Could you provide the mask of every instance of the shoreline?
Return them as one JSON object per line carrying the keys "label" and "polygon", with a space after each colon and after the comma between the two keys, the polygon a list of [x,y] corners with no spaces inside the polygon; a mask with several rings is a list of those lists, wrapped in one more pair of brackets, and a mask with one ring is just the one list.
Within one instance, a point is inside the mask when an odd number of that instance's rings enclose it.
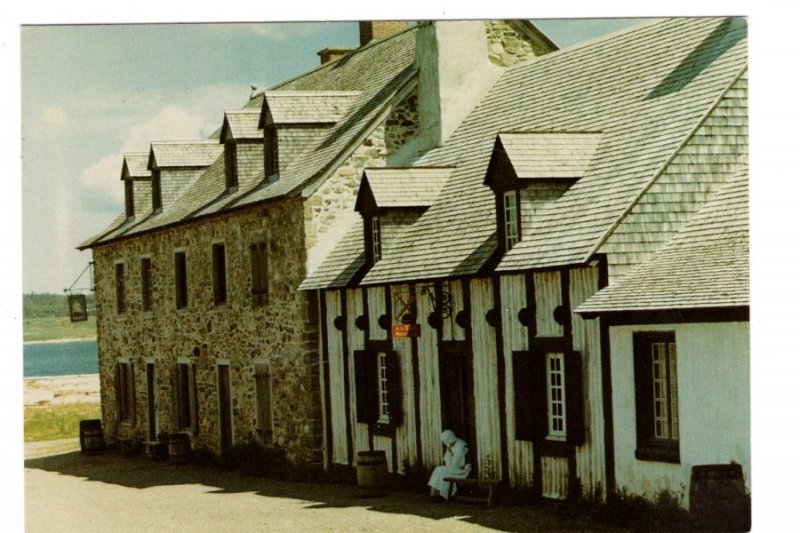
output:
{"label": "shoreline", "polygon": [[79,374],[53,375],[39,376],[24,376],[23,379],[24,381],[31,380],[46,380],[61,379],[66,380],[71,379],[84,378],[88,377],[91,378],[95,376],[99,376],[99,373],[81,373]]}
{"label": "shoreline", "polygon": [[35,344],[46,344],[65,343],[69,343],[87,341],[96,341],[98,337],[94,337],[74,338],[54,339],[42,340],[38,340],[24,341],[22,345]]}

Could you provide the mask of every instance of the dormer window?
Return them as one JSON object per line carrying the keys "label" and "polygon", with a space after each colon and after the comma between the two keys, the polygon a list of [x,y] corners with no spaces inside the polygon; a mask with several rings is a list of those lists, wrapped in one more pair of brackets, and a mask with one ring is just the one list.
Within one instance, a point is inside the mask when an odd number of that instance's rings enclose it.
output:
{"label": "dormer window", "polygon": [[278,173],[278,148],[277,135],[274,127],[266,127],[264,130],[264,155],[265,175],[268,177]]}
{"label": "dormer window", "polygon": [[509,251],[519,240],[520,230],[519,207],[519,195],[517,190],[514,189],[504,192],[502,196],[503,200],[503,237],[505,245],[505,251]]}
{"label": "dormer window", "polygon": [[162,207],[161,175],[160,169],[155,169],[155,167],[152,171],[152,203],[154,212],[160,210]]}
{"label": "dormer window", "polygon": [[134,191],[133,182],[130,178],[124,181],[125,193],[125,209],[126,217],[130,218],[134,216]]}
{"label": "dormer window", "polygon": [[371,230],[372,252],[373,262],[378,262],[381,258],[381,243],[380,220],[379,216],[376,215],[371,218]]}
{"label": "dormer window", "polygon": [[237,151],[235,142],[231,140],[225,142],[224,155],[225,153],[225,177],[226,189],[235,189],[238,185]]}

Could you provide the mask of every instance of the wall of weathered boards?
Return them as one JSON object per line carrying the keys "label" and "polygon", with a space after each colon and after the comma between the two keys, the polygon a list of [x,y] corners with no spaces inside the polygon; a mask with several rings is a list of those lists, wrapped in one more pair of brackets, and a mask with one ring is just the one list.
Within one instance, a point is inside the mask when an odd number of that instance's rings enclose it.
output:
{"label": "wall of weathered boards", "polygon": [[[586,320],[569,312],[601,288],[599,266],[562,270],[420,283],[322,291],[321,303],[324,403],[329,406],[325,423],[330,440],[326,452],[331,463],[353,465],[358,450],[385,450],[391,471],[402,472],[410,465],[430,469],[442,462],[440,436],[443,429],[443,383],[440,362],[456,350],[469,360],[471,399],[469,407],[474,426],[466,429],[471,463],[483,479],[507,479],[515,486],[532,486],[548,497],[566,497],[571,483],[580,483],[584,490],[604,487],[604,464],[602,378],[598,319]],[[574,350],[580,357],[583,379],[579,395],[585,408],[581,422],[584,437],[582,443],[550,452],[534,441],[516,439],[515,424],[514,352],[539,351],[543,341],[546,349]],[[387,433],[369,424],[357,422],[356,407],[358,403],[354,353],[368,349],[394,351],[398,357],[402,386],[403,421]],[[400,323],[412,293],[415,306],[414,319],[419,326],[419,337],[391,338],[391,324]]]}

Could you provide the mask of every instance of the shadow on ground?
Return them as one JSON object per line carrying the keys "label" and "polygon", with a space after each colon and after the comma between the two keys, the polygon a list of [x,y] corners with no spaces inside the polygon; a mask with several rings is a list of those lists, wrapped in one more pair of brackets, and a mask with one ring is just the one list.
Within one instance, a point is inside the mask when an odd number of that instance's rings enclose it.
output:
{"label": "shadow on ground", "polygon": [[358,487],[345,485],[287,482],[259,477],[249,477],[213,466],[175,465],[166,461],[137,457],[130,458],[108,453],[100,455],[89,456],[75,452],[26,460],[25,467],[29,469],[39,469],[93,481],[141,489],[159,486],[197,484],[209,487],[209,493],[235,493],[248,492],[271,498],[285,498],[307,502],[305,509],[361,507],[380,513],[393,513],[414,515],[435,520],[455,518],[465,522],[502,531],[624,531],[591,523],[578,519],[568,519],[559,515],[555,505],[547,503],[521,507],[494,506],[491,510],[479,505],[460,503],[430,503],[423,486],[418,493],[392,490],[383,498],[363,498]]}

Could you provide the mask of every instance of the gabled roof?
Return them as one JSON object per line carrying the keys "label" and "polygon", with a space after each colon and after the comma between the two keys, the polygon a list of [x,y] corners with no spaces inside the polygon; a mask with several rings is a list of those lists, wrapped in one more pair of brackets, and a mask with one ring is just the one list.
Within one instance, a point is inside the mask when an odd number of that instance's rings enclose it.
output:
{"label": "gabled roof", "polygon": [[260,111],[253,109],[226,110],[221,133],[219,137],[222,144],[229,137],[235,140],[252,140],[263,139],[264,135],[259,126]]}
{"label": "gabled roof", "polygon": [[602,137],[602,132],[505,132],[498,135],[495,149],[504,151],[518,179],[541,179],[580,178],[584,176],[593,159],[597,147]]}
{"label": "gabled roof", "polygon": [[145,152],[137,152],[135,153],[125,153],[123,157],[123,169],[121,175],[121,179],[123,180],[127,178],[136,179],[151,178],[151,173],[148,167],[148,163],[149,153]]}
{"label": "gabled roof", "polygon": [[[415,42],[416,28],[411,28],[388,38],[367,44],[337,61],[324,64],[308,72],[272,87],[269,92],[321,92],[337,99],[340,92],[351,93],[341,100],[353,99],[348,112],[334,125],[329,127],[314,145],[308,147],[305,153],[297,154],[290,166],[281,170],[280,180],[268,182],[262,177],[232,193],[226,190],[222,179],[220,158],[207,157],[203,162],[208,167],[192,188],[157,215],[147,214],[143,223],[142,218],[124,223],[117,219],[96,236],[80,244],[81,249],[150,230],[292,194],[300,194],[308,184],[324,177],[339,160],[347,156],[373,129],[402,89],[407,88],[413,83],[416,75],[415,60]],[[252,97],[243,108],[260,112],[264,99],[264,92]],[[214,144],[218,157],[224,148],[215,140],[189,144]]]}
{"label": "gabled roof", "polygon": [[501,269],[551,268],[587,262],[611,229],[661,171],[742,72],[747,62],[746,23],[740,18],[678,18],[648,23],[621,33],[553,53],[509,68],[443,147],[429,152],[418,161],[422,165],[458,165],[437,201],[409,230],[404,240],[371,269],[362,282],[368,284],[475,274],[497,250],[494,193],[484,185],[484,175],[498,132],[561,131],[603,131],[603,137],[584,176],[559,198],[541,209],[529,228],[524,228],[523,239],[505,256]]}
{"label": "gabled roof", "polygon": [[717,191],[715,196],[678,232],[674,238],[648,260],[636,266],[616,284],[605,288],[578,307],[576,312],[592,314],[625,311],[664,310],[740,307],[749,305],[749,261],[748,170],[744,168]]}
{"label": "gabled roof", "polygon": [[167,142],[152,142],[148,164],[148,169],[159,168],[195,168],[206,167],[215,161],[223,151],[223,147],[216,141],[197,141],[185,142],[171,141]]}
{"label": "gabled roof", "polygon": [[367,200],[362,196],[369,193],[377,208],[428,207],[433,204],[447,179],[453,171],[453,167],[408,167],[396,168],[369,168],[364,171],[356,202],[356,210],[360,211],[361,202]]}
{"label": "gabled roof", "polygon": [[308,275],[300,286],[298,290],[309,290],[323,288],[338,288],[348,286],[363,268],[366,261],[364,246],[364,234],[363,219],[358,215],[335,247],[312,273]]}
{"label": "gabled roof", "polygon": [[336,123],[344,117],[361,92],[357,91],[264,91],[264,102],[259,120],[258,126],[262,128],[269,124],[313,124]]}

